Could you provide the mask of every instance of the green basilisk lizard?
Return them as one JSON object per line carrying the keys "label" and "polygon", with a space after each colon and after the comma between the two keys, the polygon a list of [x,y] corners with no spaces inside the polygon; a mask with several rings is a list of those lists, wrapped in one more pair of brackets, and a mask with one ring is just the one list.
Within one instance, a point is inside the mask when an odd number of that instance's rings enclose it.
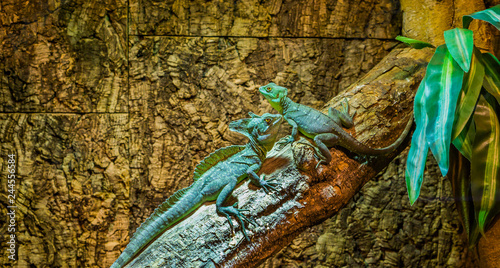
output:
{"label": "green basilisk lizard", "polygon": [[268,84],[259,88],[260,93],[266,98],[273,108],[283,115],[284,119],[292,126],[292,132],[289,138],[289,142],[295,141],[299,130],[306,137],[313,139],[319,151],[317,168],[320,163],[328,164],[332,158],[331,154],[328,148],[337,145],[341,146],[355,153],[366,155],[377,155],[389,153],[395,149],[401,144],[411,128],[413,120],[409,121],[405,129],[398,139],[392,144],[384,148],[372,148],[365,145],[354,138],[341,127],[343,126],[349,128],[353,126],[353,121],[348,112],[347,100],[343,105],[343,110],[339,111],[330,107],[327,115],[310,107],[294,102],[286,96],[288,92],[287,88],[279,86],[273,83]]}
{"label": "green basilisk lizard", "polygon": [[264,179],[264,174],[259,177],[257,173],[266,157],[267,152],[271,150],[276,140],[279,129],[282,122],[282,116],[278,114],[266,114],[259,116],[249,112],[251,117],[231,122],[228,129],[246,135],[251,140],[245,145],[234,145],[219,149],[208,156],[196,166],[194,173],[194,183],[190,186],[177,192],[158,207],[146,221],[137,229],[128,245],[111,267],[112,268],[123,267],[139,254],[141,250],[154,240],[168,228],[185,217],[207,201],[216,201],[216,208],[219,213],[226,216],[232,229],[233,225],[230,216],[234,216],[239,222],[245,238],[249,240],[243,221],[256,225],[242,214],[243,209],[236,208],[237,204],[230,206],[223,206],[224,201],[229,197],[237,184],[246,177],[250,178],[252,182],[261,187],[268,193],[270,189],[274,190],[278,184]]}

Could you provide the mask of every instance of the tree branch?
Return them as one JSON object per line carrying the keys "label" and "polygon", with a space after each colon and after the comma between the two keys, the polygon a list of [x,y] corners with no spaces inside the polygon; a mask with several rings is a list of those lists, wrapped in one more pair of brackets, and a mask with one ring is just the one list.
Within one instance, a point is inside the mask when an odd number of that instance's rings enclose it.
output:
{"label": "tree branch", "polygon": [[[385,167],[405,146],[388,155],[376,157],[367,157],[359,156],[337,147],[330,149],[333,159],[329,166],[321,166],[315,171],[316,160],[313,155],[314,150],[307,139],[302,139],[292,144],[278,143],[270,153],[261,170],[269,178],[275,177],[280,186],[278,191],[269,194],[245,180],[233,193],[234,199],[227,202],[231,204],[238,201],[238,207],[250,210],[245,214],[258,224],[246,226],[251,242],[245,240],[238,222],[232,218],[235,229],[231,230],[226,218],[216,213],[215,204],[206,203],[187,218],[165,232],[145,249],[128,267],[190,267],[207,265],[211,267],[251,267],[257,265],[289,243],[295,236],[307,227],[320,223],[330,217],[346,204],[359,189]],[[432,49],[417,50],[407,48],[401,49],[395,49],[361,80],[351,86],[345,92],[329,101],[328,106],[338,107],[344,98],[348,98],[351,109],[356,111],[355,126],[348,131],[359,140],[372,147],[385,147],[397,139],[411,117],[413,97],[424,74],[426,65],[432,54]]]}

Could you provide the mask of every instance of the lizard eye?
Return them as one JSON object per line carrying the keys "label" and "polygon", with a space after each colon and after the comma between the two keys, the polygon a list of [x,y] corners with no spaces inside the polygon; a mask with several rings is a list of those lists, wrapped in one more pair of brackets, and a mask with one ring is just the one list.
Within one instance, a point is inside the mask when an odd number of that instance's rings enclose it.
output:
{"label": "lizard eye", "polygon": [[266,91],[270,92],[271,91],[271,87],[267,87],[266,90]]}
{"label": "lizard eye", "polygon": [[269,124],[270,122],[271,124],[271,119],[267,118],[266,120],[265,118],[265,122]]}

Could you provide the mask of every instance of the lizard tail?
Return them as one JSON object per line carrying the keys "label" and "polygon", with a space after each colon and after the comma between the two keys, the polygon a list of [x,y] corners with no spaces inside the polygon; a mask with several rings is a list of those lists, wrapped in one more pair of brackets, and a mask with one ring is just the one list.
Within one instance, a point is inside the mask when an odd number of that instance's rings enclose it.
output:
{"label": "lizard tail", "polygon": [[134,258],[147,246],[163,233],[168,228],[183,218],[202,204],[202,198],[196,188],[197,184],[195,183],[189,187],[179,190],[158,207],[145,222],[140,225],[137,229],[127,246],[116,261],[112,264],[110,268],[119,268],[123,267],[127,264]]}
{"label": "lizard tail", "polygon": [[413,123],[413,112],[403,132],[402,133],[395,142],[388,146],[383,148],[372,148],[363,144],[355,139],[353,137],[352,139],[356,145],[357,146],[352,146],[355,148],[346,148],[354,152],[359,154],[370,155],[381,155],[389,153],[398,148],[405,139],[412,127]]}

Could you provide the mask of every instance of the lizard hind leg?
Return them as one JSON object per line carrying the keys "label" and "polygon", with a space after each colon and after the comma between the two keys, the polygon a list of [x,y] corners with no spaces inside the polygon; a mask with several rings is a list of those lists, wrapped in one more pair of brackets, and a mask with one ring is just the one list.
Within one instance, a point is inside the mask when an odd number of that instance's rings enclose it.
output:
{"label": "lizard hind leg", "polygon": [[257,225],[240,212],[249,211],[245,209],[237,209],[237,202],[232,206],[223,206],[224,201],[230,196],[236,185],[236,181],[231,182],[224,187],[217,198],[216,203],[217,211],[227,217],[229,223],[232,230],[234,230],[233,224],[230,215],[235,217],[239,222],[242,229],[243,234],[247,241],[251,241],[250,240],[246,232],[244,221],[245,221],[253,225]]}
{"label": "lizard hind leg", "polygon": [[342,103],[342,108],[340,111],[332,107],[330,107],[328,111],[328,115],[337,125],[346,127],[347,128],[351,128],[354,124],[353,119],[354,113],[353,116],[349,115],[349,107],[348,102],[346,98],[345,97]]}
{"label": "lizard hind leg", "polygon": [[314,141],[321,154],[322,159],[320,160],[316,166],[316,168],[322,163],[327,165],[331,162],[332,158],[331,154],[328,148],[328,146],[333,146],[339,140],[338,136],[332,133],[321,133],[323,134],[319,134],[314,137]]}

